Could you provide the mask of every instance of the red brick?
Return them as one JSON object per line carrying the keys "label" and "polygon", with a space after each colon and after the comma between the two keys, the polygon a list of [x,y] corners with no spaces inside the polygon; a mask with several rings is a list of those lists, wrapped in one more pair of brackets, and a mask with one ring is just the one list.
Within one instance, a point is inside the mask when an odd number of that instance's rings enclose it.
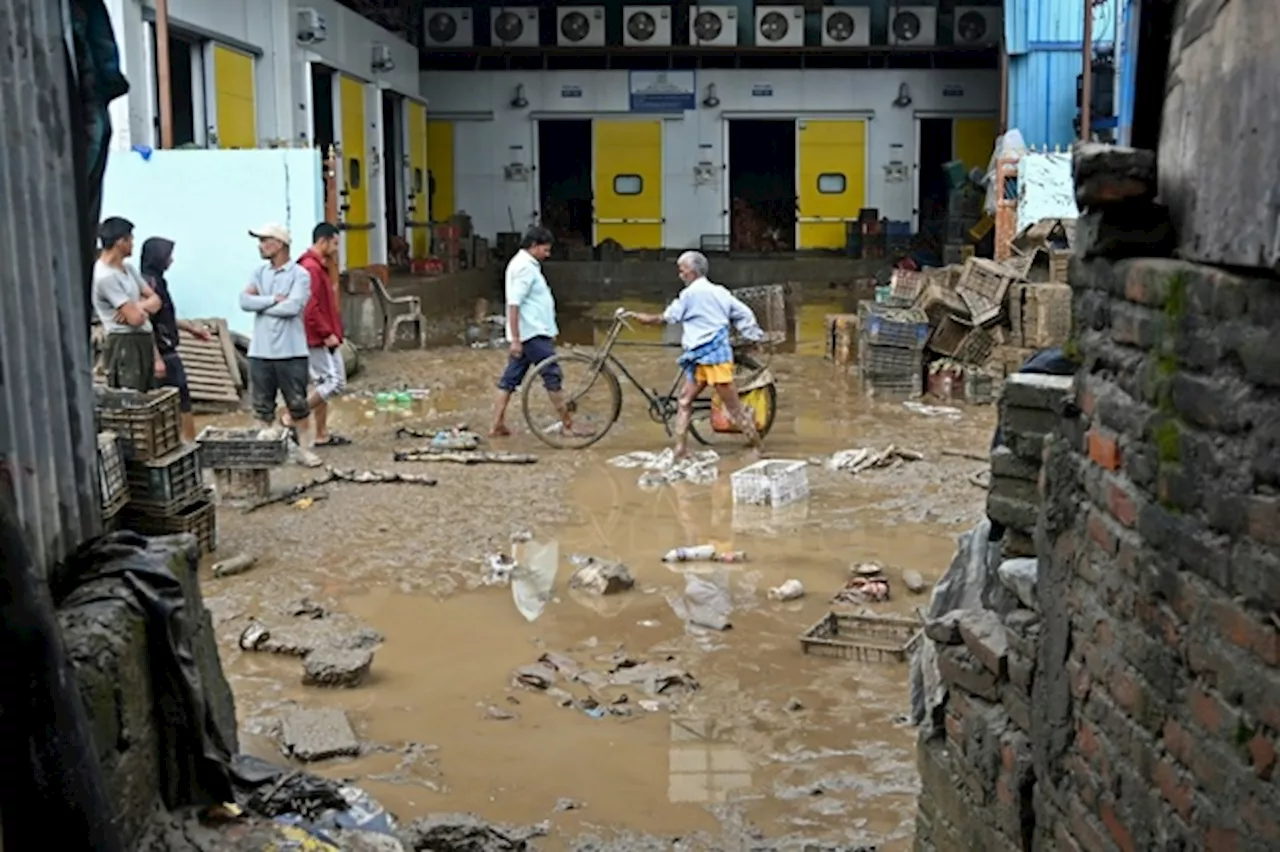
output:
{"label": "red brick", "polygon": [[1164,723],[1163,738],[1165,746],[1172,756],[1189,769],[1207,795],[1212,798],[1222,795],[1225,785],[1224,773],[1229,767],[1224,766],[1215,758],[1207,754],[1199,745],[1195,737],[1176,721],[1169,719]]}
{"label": "red brick", "polygon": [[1085,852],[1082,848],[1070,834],[1065,820],[1057,822],[1054,828],[1055,849],[1059,852]]}
{"label": "red brick", "polygon": [[1137,507],[1133,498],[1127,490],[1113,481],[1107,488],[1107,507],[1112,516],[1125,527],[1132,528],[1136,525],[1137,517]]}
{"label": "red brick", "polygon": [[1275,742],[1264,732],[1259,732],[1248,742],[1247,747],[1250,757],[1250,761],[1258,778],[1267,781],[1271,779],[1277,760],[1277,752]]}
{"label": "red brick", "polygon": [[1188,699],[1193,718],[1211,734],[1218,734],[1222,732],[1225,718],[1225,709],[1216,697],[1198,686],[1193,686],[1188,691]]}
{"label": "red brick", "polygon": [[1210,611],[1217,626],[1225,638],[1242,649],[1251,651],[1269,665],[1280,666],[1280,632],[1269,624],[1263,624],[1260,620],[1231,601],[1220,598],[1211,603]]}
{"label": "red brick", "polygon": [[1065,758],[1064,763],[1074,782],[1076,791],[1087,808],[1095,810],[1097,803],[1097,774],[1077,752]]}
{"label": "red brick", "polygon": [[1136,847],[1130,832],[1116,814],[1109,803],[1104,803],[1100,810],[1100,816],[1110,835],[1123,852],[1135,852]]}
{"label": "red brick", "polygon": [[1132,716],[1141,716],[1145,704],[1143,686],[1134,674],[1128,670],[1117,667],[1112,673],[1108,683],[1111,694],[1117,705]]}
{"label": "red brick", "polygon": [[1071,825],[1071,833],[1082,848],[1088,852],[1110,852],[1111,846],[1095,826],[1092,815],[1085,810],[1079,801],[1072,800],[1069,805],[1069,817]]}
{"label": "red brick", "polygon": [[1072,696],[1078,701],[1083,701],[1088,695],[1091,689],[1091,679],[1085,667],[1079,662],[1071,659],[1067,664],[1068,674],[1070,678]]}
{"label": "red brick", "polygon": [[1099,744],[1090,724],[1081,720],[1077,726],[1076,742],[1081,752],[1090,760],[1094,760],[1098,757],[1100,749]]}
{"label": "red brick", "polygon": [[1118,546],[1117,538],[1110,528],[1111,523],[1104,513],[1094,510],[1090,510],[1087,517],[1086,526],[1089,536],[1098,546],[1105,555],[1112,556],[1117,552]]}
{"label": "red brick", "polygon": [[1178,812],[1185,819],[1189,820],[1193,801],[1192,792],[1190,785],[1182,781],[1180,772],[1169,760],[1162,760],[1156,764],[1153,773],[1154,781],[1164,797]]}
{"label": "red brick", "polygon": [[1096,408],[1096,396],[1083,380],[1078,378],[1076,385],[1077,392],[1076,397],[1076,403],[1083,414],[1087,417],[1092,417]]}
{"label": "red brick", "polygon": [[1116,471],[1121,468],[1121,452],[1115,436],[1108,431],[1095,427],[1089,431],[1087,438],[1088,456],[1094,463],[1107,470]]}
{"label": "red brick", "polygon": [[1238,847],[1237,836],[1234,832],[1219,826],[1211,826],[1205,831],[1204,844],[1205,852],[1236,852]]}
{"label": "red brick", "polygon": [[1255,797],[1250,796],[1239,809],[1239,813],[1244,824],[1249,827],[1254,835],[1267,841],[1267,848],[1280,848],[1280,816],[1275,809],[1260,804]]}
{"label": "red brick", "polygon": [[1139,599],[1135,603],[1135,610],[1139,621],[1150,634],[1157,636],[1169,647],[1179,651],[1181,647],[1181,625],[1171,611],[1163,605],[1150,600]]}
{"label": "red brick", "polygon": [[1192,758],[1192,741],[1190,736],[1180,723],[1172,719],[1167,719],[1163,729],[1163,739],[1165,746],[1176,759],[1185,766],[1189,766]]}

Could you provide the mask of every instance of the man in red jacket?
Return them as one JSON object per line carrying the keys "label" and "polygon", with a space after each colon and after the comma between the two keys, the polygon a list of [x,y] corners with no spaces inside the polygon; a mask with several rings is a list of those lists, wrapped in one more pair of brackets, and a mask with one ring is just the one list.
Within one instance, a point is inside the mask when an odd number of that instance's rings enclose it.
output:
{"label": "man in red jacket", "polygon": [[333,224],[323,222],[313,228],[313,244],[297,261],[308,273],[311,280],[311,295],[304,312],[311,380],[314,386],[307,400],[314,415],[316,447],[350,444],[350,439],[330,432],[327,427],[327,402],[343,390],[346,382],[345,366],[339,347],[343,340],[343,329],[333,286],[328,271],[329,260],[337,256],[339,248],[339,231]]}

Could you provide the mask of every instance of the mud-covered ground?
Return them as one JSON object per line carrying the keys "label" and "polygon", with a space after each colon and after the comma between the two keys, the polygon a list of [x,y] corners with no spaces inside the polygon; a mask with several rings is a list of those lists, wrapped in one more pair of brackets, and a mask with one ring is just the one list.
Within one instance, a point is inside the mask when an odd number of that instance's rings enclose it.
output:
{"label": "mud-covered ground", "polygon": [[[256,568],[235,577],[204,579],[237,703],[245,750],[279,759],[280,720],[293,706],[338,708],[346,712],[360,745],[360,754],[311,765],[324,776],[354,780],[406,821],[432,813],[466,811],[506,823],[552,823],[540,848],[567,848],[591,838],[677,837],[705,831],[710,848],[762,837],[908,849],[917,787],[913,731],[899,721],[907,708],[907,668],[901,663],[850,661],[802,655],[798,636],[830,610],[853,562],[885,563],[893,597],[873,611],[907,613],[925,601],[903,587],[902,570],[937,579],[951,558],[955,536],[981,517],[985,494],[969,480],[986,465],[945,451],[984,452],[994,423],[993,408],[967,408],[951,418],[865,400],[853,380],[812,355],[778,356],[779,415],[768,445],[774,458],[811,459],[854,447],[898,447],[923,453],[925,459],[853,475],[809,466],[810,499],[777,516],[733,508],[729,475],[752,460],[735,447],[722,458],[716,483],[640,489],[637,470],[617,469],[607,459],[634,450],[662,450],[667,440],[626,386],[622,421],[602,442],[585,451],[552,451],[527,433],[513,409],[514,438],[486,447],[537,454],[532,466],[395,463],[392,452],[426,443],[394,436],[397,428],[487,427],[494,384],[506,353],[460,348],[371,355],[331,420],[355,445],[321,451],[336,467],[433,473],[439,484],[338,484],[306,506],[276,505],[250,514],[225,506],[219,510],[219,559],[244,552],[258,557]],[[352,690],[304,686],[298,657],[239,649],[238,636],[253,619],[299,650],[333,641],[359,643],[362,629],[381,635],[368,681]],[[558,566],[550,602],[534,621],[520,615],[510,586],[482,584],[486,554],[512,551],[512,534],[532,534],[521,553],[540,551]],[[728,591],[732,628],[720,632],[687,626],[677,613],[690,573]],[[575,553],[622,561],[636,577],[636,588],[600,599],[566,586]],[[660,559],[668,548],[705,543],[748,552],[745,565],[667,566]],[[513,672],[544,655],[582,672],[575,683],[560,674],[546,691],[513,681]],[[671,353],[634,350],[623,354],[649,386],[670,382]],[[428,392],[406,409],[379,411],[372,392],[402,387]],[[808,590],[800,601],[772,602],[765,591],[795,578]],[[600,684],[645,662],[660,676],[610,688]],[[291,467],[273,474],[277,489],[305,480],[315,472]]]}

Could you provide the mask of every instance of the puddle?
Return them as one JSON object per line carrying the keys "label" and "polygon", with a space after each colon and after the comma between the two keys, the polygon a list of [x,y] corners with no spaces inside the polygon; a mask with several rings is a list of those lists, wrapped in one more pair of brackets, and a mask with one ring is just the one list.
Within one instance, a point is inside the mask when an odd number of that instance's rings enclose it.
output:
{"label": "puddle", "polygon": [[[402,818],[459,810],[514,824],[552,820],[553,836],[541,848],[562,849],[576,834],[631,830],[664,836],[723,830],[731,813],[771,838],[787,835],[843,844],[879,843],[882,850],[911,848],[917,784],[913,730],[898,723],[908,706],[907,667],[804,656],[797,637],[830,610],[852,562],[884,562],[894,595],[875,612],[907,614],[927,599],[908,595],[900,582],[904,568],[935,581],[951,559],[955,536],[983,513],[984,495],[966,480],[981,464],[937,453],[942,446],[981,451],[989,444],[994,409],[965,409],[959,421],[921,416],[893,403],[870,403],[818,357],[776,358],[781,411],[768,444],[774,458],[809,459],[852,447],[896,445],[925,452],[925,461],[853,475],[809,467],[810,499],[779,511],[734,507],[730,473],[751,460],[730,447],[711,486],[682,483],[642,491],[636,471],[610,467],[607,459],[629,451],[662,449],[666,438],[628,389],[622,422],[596,448],[553,453],[525,434],[512,439],[510,449],[539,455],[530,467],[433,465],[439,486],[342,486],[304,510],[281,506],[250,515],[220,511],[220,558],[242,550],[260,555],[259,567],[240,576],[205,582],[249,748],[276,758],[268,720],[286,700],[343,709],[366,747],[362,757],[319,764],[321,774],[356,779]],[[370,359],[367,388],[426,383],[433,391],[404,414],[368,411],[373,399],[349,396],[334,406],[333,427],[355,438],[354,446],[327,451],[338,466],[423,471],[389,461],[399,425],[484,421],[503,353],[458,350]],[[350,691],[302,687],[300,660],[238,650],[234,639],[249,617],[273,613],[303,594],[383,634],[368,683]],[[592,668],[616,653],[686,669],[701,687],[651,711],[639,703],[651,698],[635,685],[599,690],[606,712],[624,692],[629,715],[593,714],[512,684],[512,672],[550,651]],[[526,530],[535,538],[521,545],[527,562],[552,561],[556,581],[531,622],[520,613],[510,586],[481,586],[484,553],[512,550],[511,536]],[[688,573],[725,586],[732,604],[729,630],[688,629],[668,600],[684,594]],[[575,553],[623,562],[636,580],[635,588],[601,598],[567,588]],[[672,547],[701,544],[747,552],[748,562],[730,565],[664,564],[660,557]],[[627,353],[641,381],[671,376],[671,352]],[[800,580],[808,594],[796,601],[770,601],[765,592],[789,579]],[[310,475],[288,468],[275,474],[278,486]],[[557,812],[562,798],[582,806]]]}

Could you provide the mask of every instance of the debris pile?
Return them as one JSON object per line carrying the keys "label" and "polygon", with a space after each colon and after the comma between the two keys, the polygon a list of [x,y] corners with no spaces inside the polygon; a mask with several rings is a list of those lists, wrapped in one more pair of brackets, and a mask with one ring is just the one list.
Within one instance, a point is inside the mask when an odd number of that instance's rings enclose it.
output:
{"label": "debris pile", "polygon": [[922,460],[924,456],[920,452],[899,448],[895,445],[891,445],[879,451],[868,448],[858,448],[839,451],[821,463],[829,470],[857,474],[867,470],[880,468],[891,469],[898,467],[905,463]]}
{"label": "debris pile", "polygon": [[860,605],[886,602],[890,597],[890,586],[888,578],[884,574],[883,566],[875,562],[865,562],[852,565],[849,571],[850,577],[845,586],[833,597],[833,602],[843,604]]}
{"label": "debris pile", "polygon": [[[607,716],[626,717],[635,715],[637,706],[650,713],[672,708],[674,699],[700,688],[692,675],[674,663],[671,657],[659,662],[642,661],[620,651],[594,658],[598,666],[587,666],[565,654],[546,652],[534,663],[517,668],[512,674],[512,686],[520,690],[546,694],[561,707],[577,709],[596,718]],[[628,689],[644,696],[634,700]]]}
{"label": "debris pile", "polygon": [[660,453],[639,451],[615,457],[609,460],[610,465],[623,469],[635,469],[640,468],[644,470],[639,479],[639,486],[644,489],[652,489],[684,480],[698,485],[709,484],[717,479],[719,455],[713,450],[707,450],[697,453],[686,459],[676,460],[674,451],[669,448]]}

